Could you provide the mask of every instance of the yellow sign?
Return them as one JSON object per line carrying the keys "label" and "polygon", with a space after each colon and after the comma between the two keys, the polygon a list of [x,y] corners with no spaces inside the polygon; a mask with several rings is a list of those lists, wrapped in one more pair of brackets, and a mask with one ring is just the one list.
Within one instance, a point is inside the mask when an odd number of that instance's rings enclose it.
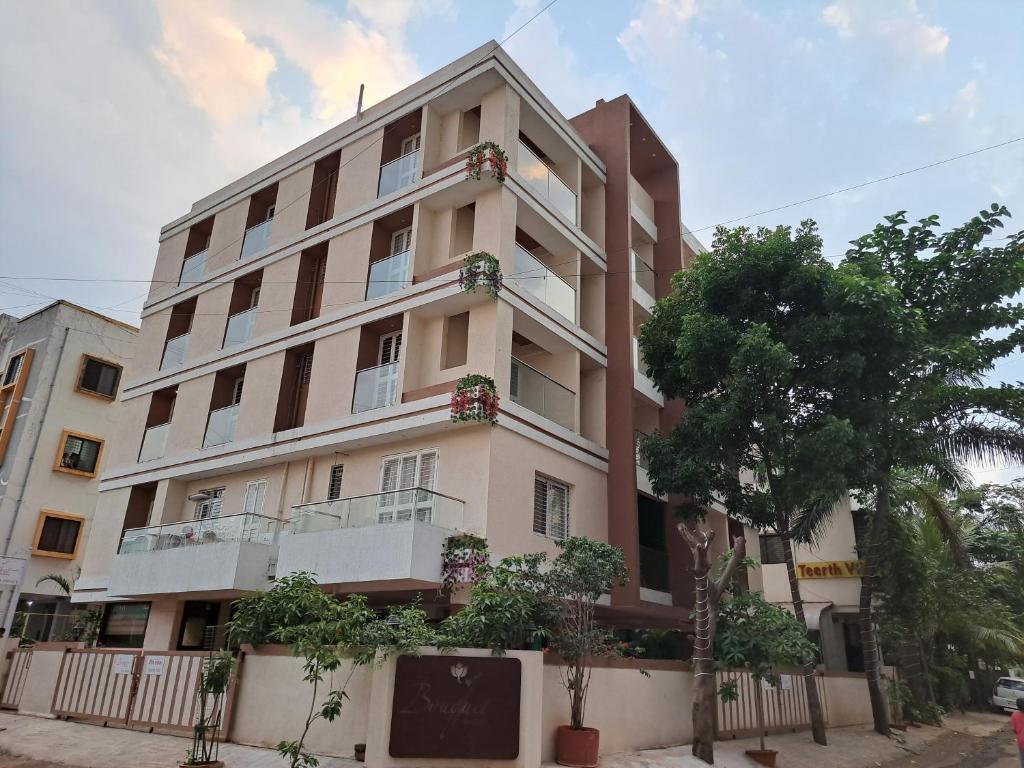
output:
{"label": "yellow sign", "polygon": [[823,579],[846,578],[860,578],[865,563],[860,560],[846,561],[818,562],[800,563],[796,565],[798,579]]}

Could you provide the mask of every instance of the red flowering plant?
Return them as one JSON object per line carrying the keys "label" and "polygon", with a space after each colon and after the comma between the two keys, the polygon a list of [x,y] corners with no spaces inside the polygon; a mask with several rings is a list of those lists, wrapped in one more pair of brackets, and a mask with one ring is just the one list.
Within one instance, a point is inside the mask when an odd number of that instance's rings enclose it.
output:
{"label": "red flowering plant", "polygon": [[503,284],[503,277],[498,260],[492,254],[482,251],[468,254],[459,273],[459,285],[466,292],[474,292],[477,288],[483,286],[492,299],[496,299]]}
{"label": "red flowering plant", "polygon": [[461,378],[457,383],[452,395],[451,404],[451,419],[455,422],[477,421],[493,424],[497,422],[500,400],[493,378],[478,374],[471,374]]}
{"label": "red flowering plant", "polygon": [[485,141],[470,149],[466,167],[467,178],[479,180],[486,164],[492,177],[502,184],[506,180],[508,159],[507,153],[496,143],[491,141]]}
{"label": "red flowering plant", "polygon": [[441,575],[442,579],[441,591],[449,595],[455,586],[476,584],[484,579],[489,569],[489,553],[486,539],[469,533],[465,533],[449,537],[446,541],[442,555]]}

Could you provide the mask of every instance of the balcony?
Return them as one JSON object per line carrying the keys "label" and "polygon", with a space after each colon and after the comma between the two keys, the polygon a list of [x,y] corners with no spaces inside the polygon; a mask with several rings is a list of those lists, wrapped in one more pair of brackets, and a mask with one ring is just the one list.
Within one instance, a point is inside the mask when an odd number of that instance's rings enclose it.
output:
{"label": "balcony", "polygon": [[145,430],[139,457],[139,463],[155,460],[161,458],[165,455],[167,439],[170,428],[170,422],[163,424],[150,427]]}
{"label": "balcony", "polygon": [[210,412],[203,444],[204,448],[225,444],[233,441],[237,423],[239,404],[229,406],[214,410]]}
{"label": "balcony", "polygon": [[253,307],[229,316],[227,322],[223,344],[224,348],[244,343],[251,338],[255,324],[257,312],[257,308]]}
{"label": "balcony", "polygon": [[370,264],[369,275],[367,283],[366,300],[379,298],[399,291],[411,284],[411,251],[407,250]]}
{"label": "balcony", "polygon": [[189,284],[202,282],[209,253],[208,249],[188,257],[184,260],[179,280],[179,285]]}
{"label": "balcony", "polygon": [[634,432],[635,458],[635,462],[637,467],[645,471],[649,470],[649,463],[641,453],[640,446],[642,439],[650,436],[636,429]]}
{"label": "balcony", "polygon": [[415,150],[381,166],[378,191],[378,198],[391,194],[411,185],[417,181],[420,157],[420,150]]}
{"label": "balcony", "polygon": [[273,219],[269,219],[246,230],[244,235],[240,257],[241,261],[251,257],[255,254],[264,250],[268,247],[272,230]]}
{"label": "balcony", "polygon": [[657,549],[639,544],[640,585],[642,589],[660,592],[670,592],[668,553],[663,549]]}
{"label": "balcony", "polygon": [[517,243],[514,249],[513,271],[508,280],[522,290],[532,295],[549,306],[572,323],[576,323],[576,292],[572,287],[524,248]]}
{"label": "balcony", "polygon": [[568,389],[516,358],[512,358],[511,373],[510,396],[511,401],[561,425],[570,430],[575,430],[575,393]]}
{"label": "balcony", "polygon": [[277,570],[278,577],[297,571],[312,571],[321,584],[384,582],[386,588],[437,585],[440,581],[441,556],[444,540],[463,525],[464,501],[419,487],[404,490],[295,506],[280,542]]}
{"label": "balcony", "polygon": [[577,213],[577,197],[567,184],[563,181],[520,140],[518,144],[517,170],[532,187],[552,204],[554,208],[573,224],[578,224]]}
{"label": "balcony", "polygon": [[634,299],[650,313],[653,309],[656,291],[654,271],[638,256],[636,252],[632,251],[631,267],[633,292]]}
{"label": "balcony", "polygon": [[249,591],[266,589],[269,584],[268,576],[277,542],[280,520],[253,514],[241,514],[131,529],[124,532],[117,555],[113,558],[108,594],[126,596],[222,591]]}
{"label": "balcony", "polygon": [[357,372],[354,391],[352,413],[358,413],[394,405],[397,401],[399,386],[399,361],[390,363],[363,370]]}
{"label": "balcony", "polygon": [[185,333],[169,340],[166,342],[163,355],[160,366],[160,370],[164,370],[181,365],[184,361],[186,355],[189,338],[190,333]]}

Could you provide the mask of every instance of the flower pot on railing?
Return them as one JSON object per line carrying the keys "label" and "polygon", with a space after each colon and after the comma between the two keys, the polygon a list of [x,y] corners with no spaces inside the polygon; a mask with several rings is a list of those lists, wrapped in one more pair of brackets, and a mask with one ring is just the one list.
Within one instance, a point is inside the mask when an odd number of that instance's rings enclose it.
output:
{"label": "flower pot on railing", "polygon": [[508,155],[496,142],[487,141],[481,143],[470,149],[466,166],[467,178],[480,180],[482,173],[487,172],[500,183],[504,183],[507,175]]}
{"label": "flower pot on railing", "polygon": [[593,768],[598,765],[599,743],[599,731],[593,728],[585,727],[581,729],[574,729],[567,725],[557,727],[556,738],[556,760],[559,765],[568,766],[575,768]]}
{"label": "flower pot on railing", "polygon": [[475,584],[483,578],[489,565],[489,557],[486,539],[469,533],[449,537],[446,541],[442,554],[442,584],[441,591],[449,595],[455,587]]}
{"label": "flower pot on railing", "polygon": [[479,287],[483,287],[492,299],[497,299],[498,294],[502,287],[503,278],[498,260],[492,254],[485,252],[476,252],[465,256],[463,265],[459,273],[459,285],[466,293],[473,292]]}
{"label": "flower pot on railing", "polygon": [[479,422],[493,424],[497,423],[498,412],[501,401],[492,378],[476,374],[462,377],[457,383],[452,395],[451,404],[451,419],[455,422]]}

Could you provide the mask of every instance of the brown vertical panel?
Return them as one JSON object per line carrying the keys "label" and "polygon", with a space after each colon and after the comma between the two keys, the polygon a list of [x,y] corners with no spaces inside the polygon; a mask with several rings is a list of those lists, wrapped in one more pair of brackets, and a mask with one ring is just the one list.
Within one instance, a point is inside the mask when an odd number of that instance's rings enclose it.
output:
{"label": "brown vertical panel", "polygon": [[95,665],[96,669],[95,682],[91,687],[92,699],[87,705],[91,714],[101,714],[97,709],[97,703],[104,678],[104,674],[105,662],[108,654],[96,655],[96,660]]}
{"label": "brown vertical panel", "polygon": [[[199,694],[199,681],[197,676],[197,678],[194,686],[189,686],[192,692],[191,699],[191,704],[189,717],[186,722],[192,725],[195,721],[196,706]],[[192,667],[194,657],[191,657],[189,666],[190,672]]]}
{"label": "brown vertical panel", "polygon": [[[168,720],[172,722],[180,722],[173,720],[174,705],[179,691],[179,682],[181,675],[181,671],[185,661],[179,657],[178,662],[176,665],[176,671],[172,694],[169,702],[168,711]],[[163,714],[161,709],[161,719]]]}
{"label": "brown vertical panel", "polygon": [[187,686],[187,681],[190,673],[191,665],[191,660],[189,660],[188,671],[186,673],[186,682],[183,686],[182,694],[179,708],[179,712],[177,722],[184,723],[184,712],[188,697],[185,693]]}
{"label": "brown vertical panel", "polygon": [[61,664],[58,671],[57,684],[55,688],[53,698],[51,702],[51,711],[56,712],[60,708],[57,701],[59,695],[61,691],[61,682],[65,673],[68,656],[67,651],[62,655]]}

